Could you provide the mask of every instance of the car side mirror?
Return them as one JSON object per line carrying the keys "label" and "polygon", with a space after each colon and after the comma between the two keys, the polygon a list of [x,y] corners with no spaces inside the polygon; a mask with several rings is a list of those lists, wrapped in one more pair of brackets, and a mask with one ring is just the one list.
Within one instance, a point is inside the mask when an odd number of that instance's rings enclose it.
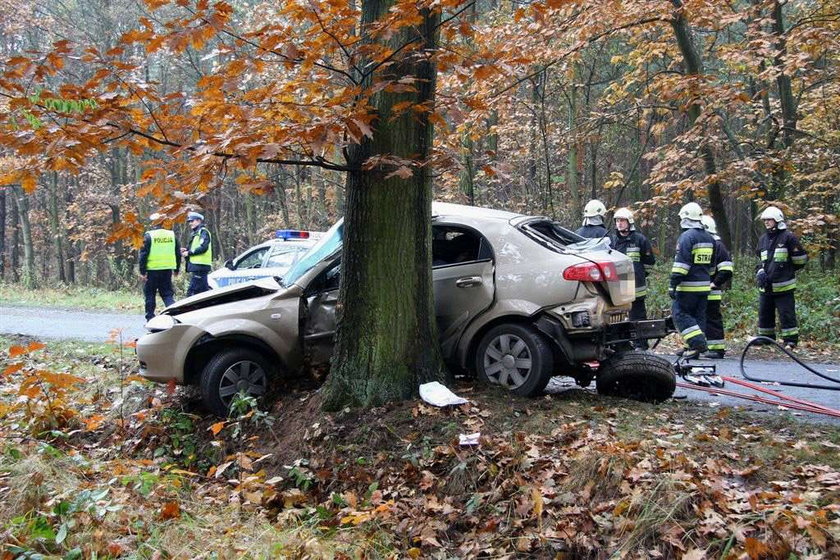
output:
{"label": "car side mirror", "polygon": [[231,270],[234,270],[233,260],[228,260],[224,262],[224,267]]}

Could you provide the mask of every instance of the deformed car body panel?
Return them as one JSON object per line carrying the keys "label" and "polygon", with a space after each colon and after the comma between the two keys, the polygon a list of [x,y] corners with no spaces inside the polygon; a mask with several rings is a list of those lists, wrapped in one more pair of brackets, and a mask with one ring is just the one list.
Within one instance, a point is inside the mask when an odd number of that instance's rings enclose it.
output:
{"label": "deformed car body panel", "polygon": [[[452,252],[433,264],[432,274],[435,296],[435,310],[444,359],[468,368],[475,345],[487,330],[505,321],[536,325],[544,317],[542,332],[565,338],[560,349],[571,359],[598,359],[603,353],[603,331],[607,325],[625,319],[634,290],[632,262],[624,255],[609,248],[608,244],[585,241],[546,218],[536,218],[508,212],[441,203],[432,204],[433,258],[438,256],[437,247],[451,249],[461,241],[467,241],[467,250],[461,257]],[[145,364],[140,373],[153,380],[185,382],[184,362],[191,347],[230,337],[254,337],[269,346],[291,374],[304,366],[329,363],[336,331],[337,276],[344,224],[338,221],[290,271],[283,280],[265,279],[227,287],[183,299],[162,312],[181,322],[168,329],[146,335],[138,341],[138,356]],[[566,268],[586,263],[609,263],[618,274],[603,282],[573,281],[563,278]]]}

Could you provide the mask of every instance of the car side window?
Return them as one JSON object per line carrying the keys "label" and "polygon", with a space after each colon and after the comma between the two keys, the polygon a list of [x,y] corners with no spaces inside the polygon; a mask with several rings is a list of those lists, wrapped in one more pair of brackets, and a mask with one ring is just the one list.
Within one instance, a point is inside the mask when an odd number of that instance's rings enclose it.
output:
{"label": "car side window", "polygon": [[261,268],[263,260],[267,251],[267,248],[261,248],[245,255],[235,263],[235,269],[246,269]]}
{"label": "car side window", "polygon": [[464,263],[491,258],[489,247],[480,235],[468,229],[451,226],[433,226],[432,257],[434,266],[444,266]]}

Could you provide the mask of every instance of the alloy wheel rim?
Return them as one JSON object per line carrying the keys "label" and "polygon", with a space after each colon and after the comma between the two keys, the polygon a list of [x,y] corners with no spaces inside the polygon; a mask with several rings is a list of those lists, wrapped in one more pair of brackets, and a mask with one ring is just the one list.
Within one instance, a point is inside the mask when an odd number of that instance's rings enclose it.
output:
{"label": "alloy wheel rim", "polygon": [[225,405],[229,405],[234,395],[241,392],[256,397],[262,396],[266,391],[267,377],[264,369],[256,362],[249,360],[242,360],[230,365],[221,376],[219,387],[219,395],[222,401]]}
{"label": "alloy wheel rim", "polygon": [[513,334],[502,334],[492,340],[485,350],[483,358],[484,372],[491,382],[505,386],[512,389],[518,388],[526,382],[532,370],[533,362],[530,349],[523,339]]}

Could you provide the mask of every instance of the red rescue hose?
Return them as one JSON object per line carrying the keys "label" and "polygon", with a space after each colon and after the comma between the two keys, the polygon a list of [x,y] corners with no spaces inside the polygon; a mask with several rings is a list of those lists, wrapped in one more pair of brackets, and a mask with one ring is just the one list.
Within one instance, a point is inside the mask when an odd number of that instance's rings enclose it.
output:
{"label": "red rescue hose", "polygon": [[[794,410],[818,414],[822,414],[833,417],[840,418],[840,411],[798,399],[794,399],[773,391],[781,400],[775,400],[757,395],[736,392],[718,388],[704,387],[692,384],[678,382],[677,386],[682,388],[700,390],[709,393],[735,397],[774,406],[780,406]],[[731,381],[741,385],[740,380],[732,380],[732,378],[724,378],[728,381]],[[761,392],[770,392],[770,390],[765,389]]]}

